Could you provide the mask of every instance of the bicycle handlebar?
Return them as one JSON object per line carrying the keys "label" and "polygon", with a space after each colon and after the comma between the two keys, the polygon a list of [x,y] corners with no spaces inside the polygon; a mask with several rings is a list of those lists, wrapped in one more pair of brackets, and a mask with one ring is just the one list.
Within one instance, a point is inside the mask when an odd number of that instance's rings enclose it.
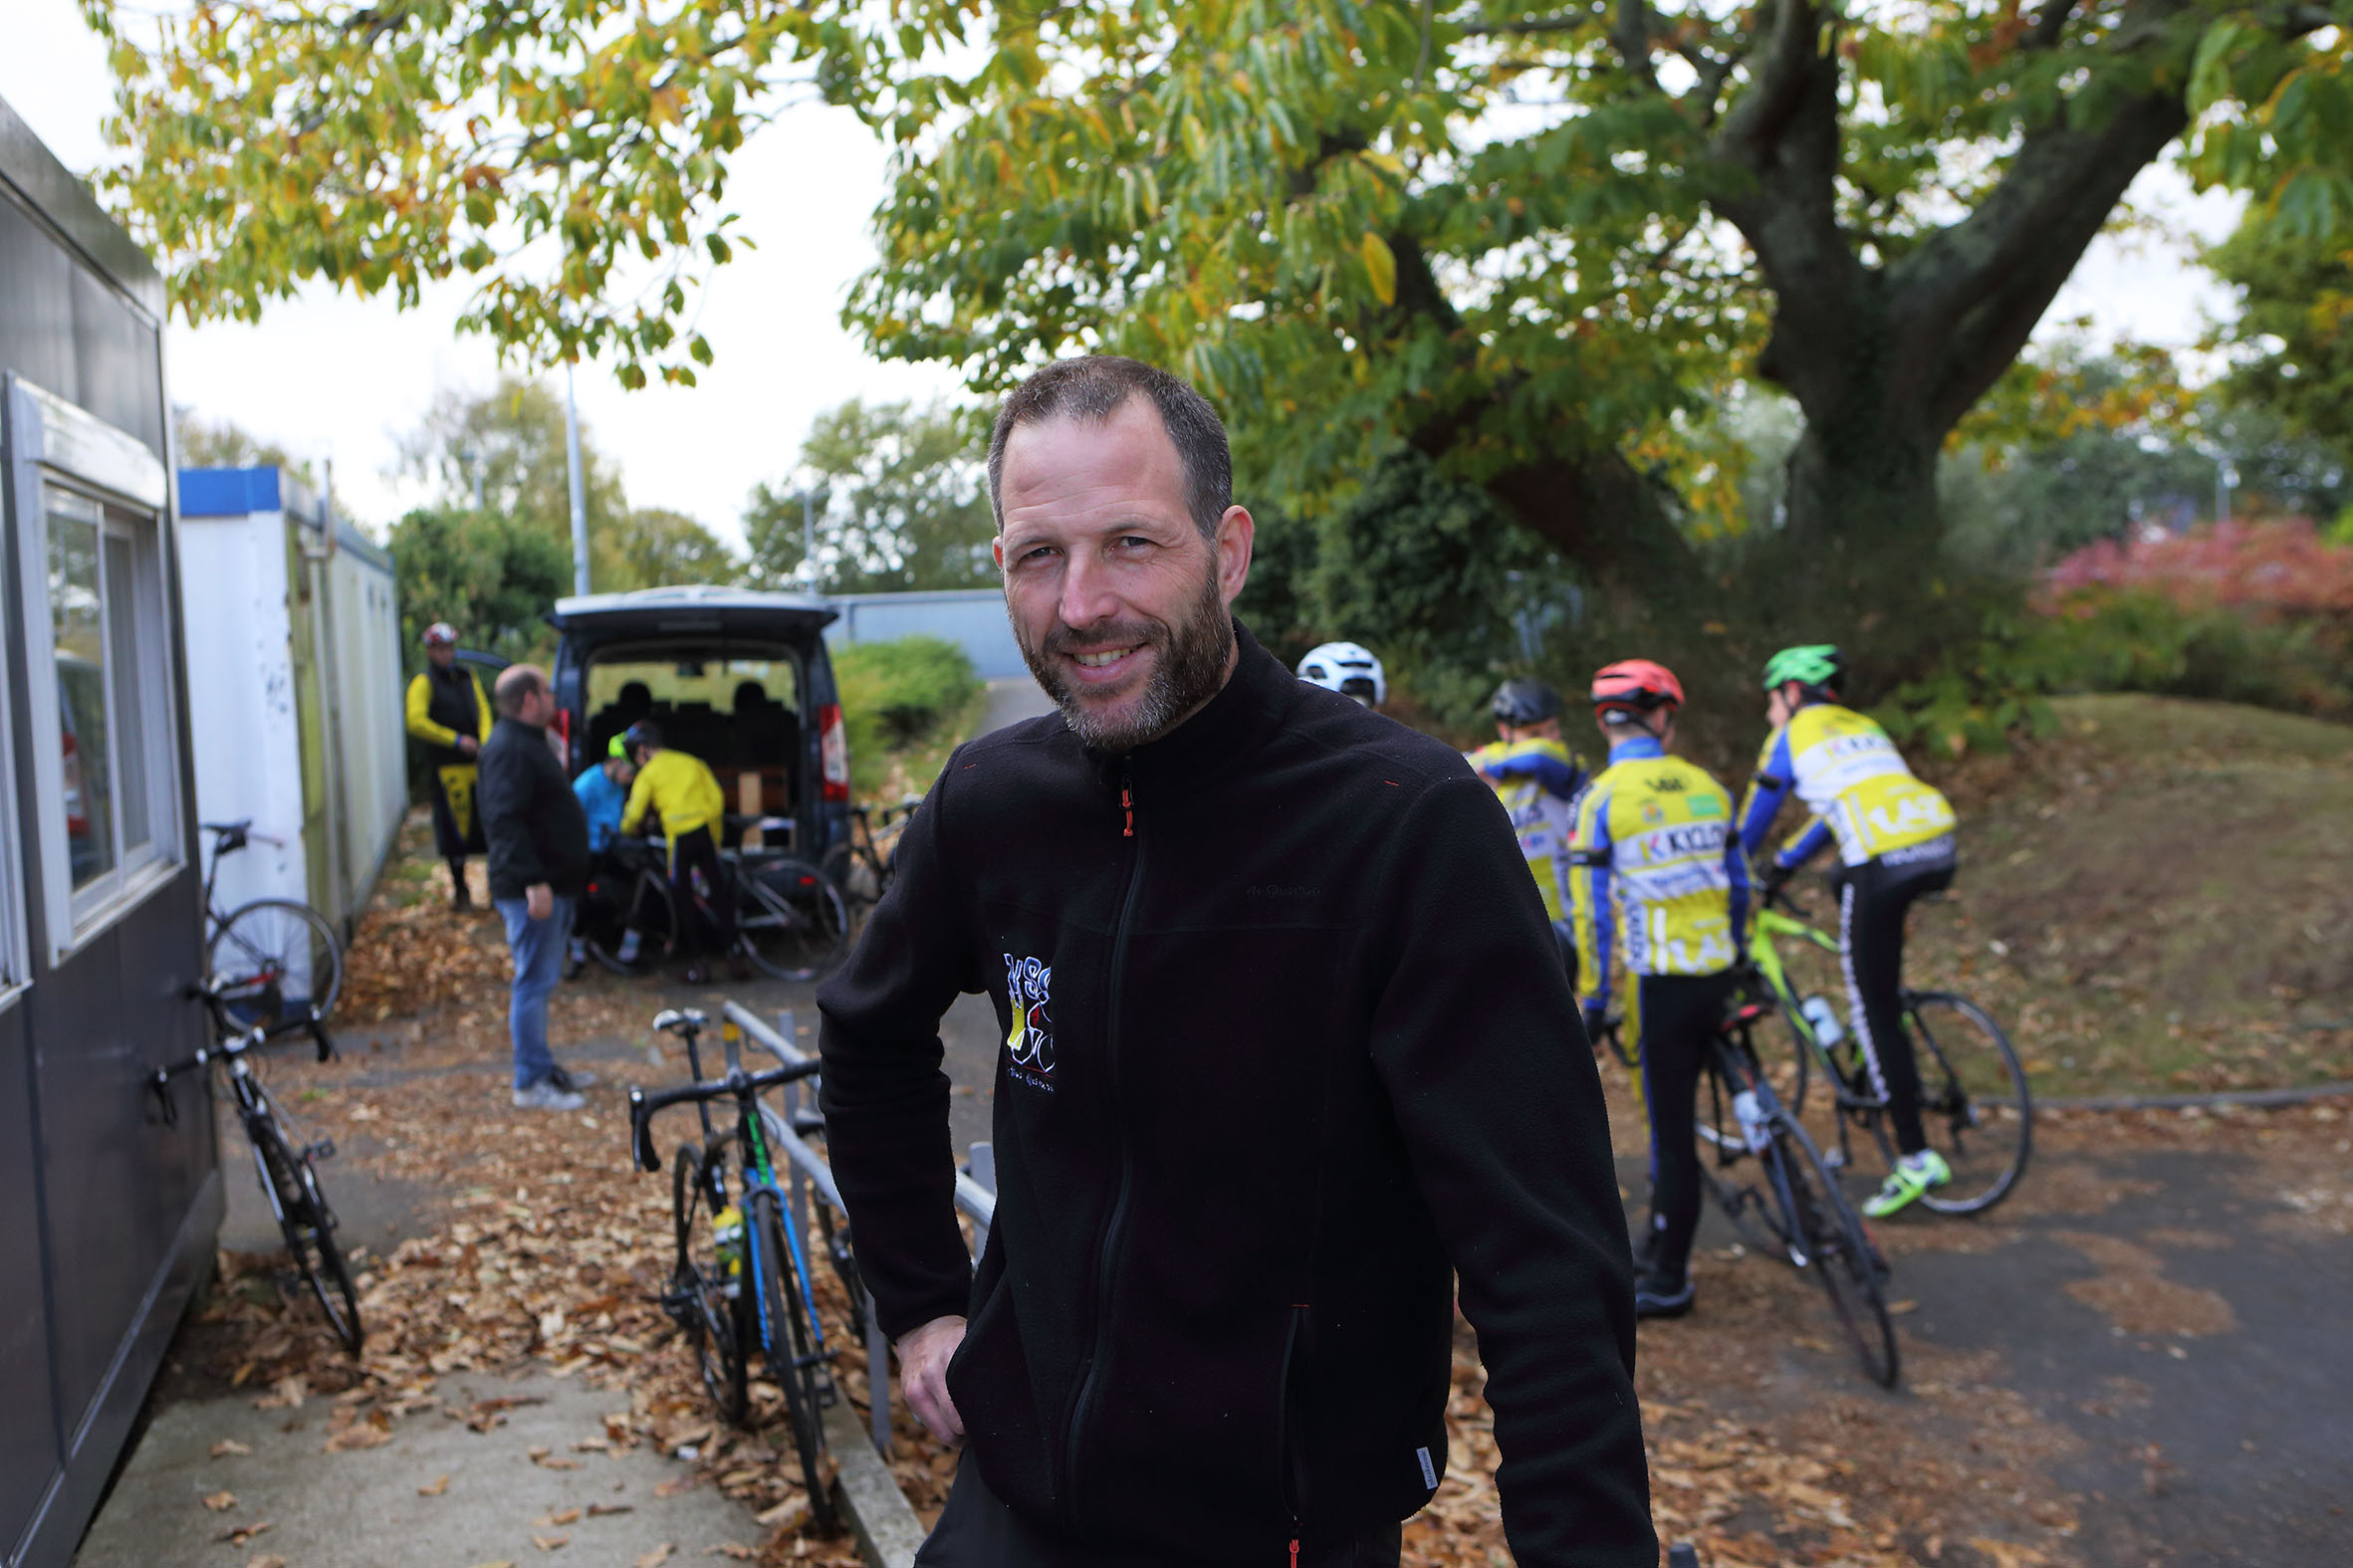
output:
{"label": "bicycle handlebar", "polygon": [[652,1141],[650,1126],[652,1117],[667,1108],[684,1103],[704,1103],[724,1098],[735,1098],[748,1102],[768,1089],[815,1075],[822,1067],[821,1059],[814,1058],[753,1074],[734,1066],[723,1079],[694,1083],[649,1094],[640,1088],[630,1087],[628,1097],[633,1160],[639,1170],[654,1174],[662,1168],[659,1154]]}

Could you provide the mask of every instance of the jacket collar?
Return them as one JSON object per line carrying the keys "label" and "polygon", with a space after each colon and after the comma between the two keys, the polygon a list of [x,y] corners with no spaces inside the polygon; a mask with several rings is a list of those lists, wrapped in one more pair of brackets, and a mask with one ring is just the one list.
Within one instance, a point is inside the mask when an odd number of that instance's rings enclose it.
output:
{"label": "jacket collar", "polygon": [[1611,765],[1626,762],[1657,759],[1665,755],[1664,747],[1657,738],[1644,733],[1637,733],[1612,743],[1609,758]]}
{"label": "jacket collar", "polygon": [[1295,678],[1259,644],[1238,619],[1232,623],[1238,650],[1236,668],[1216,696],[1174,730],[1124,755],[1087,749],[1085,755],[1109,786],[1115,789],[1123,773],[1145,789],[1183,789],[1201,785],[1241,765],[1281,729],[1286,702],[1295,695]]}

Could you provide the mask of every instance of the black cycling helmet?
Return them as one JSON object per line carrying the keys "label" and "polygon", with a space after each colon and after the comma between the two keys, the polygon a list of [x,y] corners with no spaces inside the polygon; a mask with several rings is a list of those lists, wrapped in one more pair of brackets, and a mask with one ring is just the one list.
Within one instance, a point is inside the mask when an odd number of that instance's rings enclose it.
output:
{"label": "black cycling helmet", "polygon": [[1560,711],[1560,703],[1557,693],[1545,683],[1528,678],[1514,678],[1506,681],[1498,688],[1491,701],[1491,712],[1496,722],[1516,728],[1532,725],[1557,718]]}
{"label": "black cycling helmet", "polygon": [[660,749],[665,743],[660,727],[649,720],[639,720],[631,725],[620,737],[620,742],[628,756],[633,758],[640,749],[647,748]]}

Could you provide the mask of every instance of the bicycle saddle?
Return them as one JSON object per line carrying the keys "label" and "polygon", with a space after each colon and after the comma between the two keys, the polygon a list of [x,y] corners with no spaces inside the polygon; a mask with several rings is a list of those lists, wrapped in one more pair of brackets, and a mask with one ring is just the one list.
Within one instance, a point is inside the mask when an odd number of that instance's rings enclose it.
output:
{"label": "bicycle saddle", "polygon": [[707,1023],[707,1016],[701,1009],[666,1009],[657,1014],[652,1025],[657,1029],[683,1035],[691,1035],[699,1033]]}

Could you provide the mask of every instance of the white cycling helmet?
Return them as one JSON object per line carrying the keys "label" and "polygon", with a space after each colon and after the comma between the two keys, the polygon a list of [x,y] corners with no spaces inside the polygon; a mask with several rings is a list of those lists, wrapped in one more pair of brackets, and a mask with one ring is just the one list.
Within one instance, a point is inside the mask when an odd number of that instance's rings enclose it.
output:
{"label": "white cycling helmet", "polygon": [[1343,641],[1321,644],[1306,655],[1295,671],[1300,679],[1338,693],[1376,709],[1385,704],[1386,686],[1384,667],[1371,652],[1358,644]]}

